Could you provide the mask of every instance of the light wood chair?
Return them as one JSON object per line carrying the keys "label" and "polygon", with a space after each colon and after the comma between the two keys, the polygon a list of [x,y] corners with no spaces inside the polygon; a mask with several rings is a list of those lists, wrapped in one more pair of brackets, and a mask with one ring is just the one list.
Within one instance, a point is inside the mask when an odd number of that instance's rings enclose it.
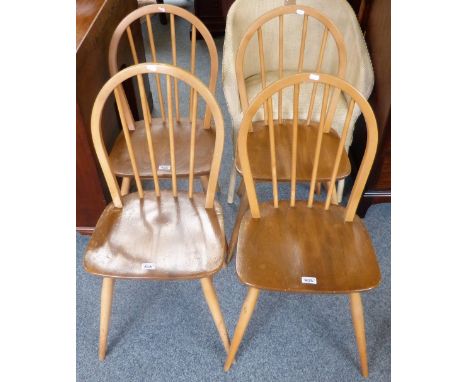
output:
{"label": "light wood chair", "polygon": [[[116,28],[112,37],[109,50],[109,69],[112,76],[119,71],[118,60],[119,47],[124,34],[129,44],[135,65],[139,63],[138,56],[131,28],[136,24],[140,27],[146,26],[149,42],[148,50],[151,54],[151,62],[159,63],[152,22],[152,16],[157,14],[169,15],[171,36],[172,65],[177,66],[177,50],[175,26],[177,16],[191,24],[191,40],[190,63],[190,72],[196,76],[197,34],[201,35],[208,49],[210,60],[210,77],[208,87],[213,94],[215,94],[218,69],[218,54],[213,38],[204,24],[193,14],[182,8],[166,4],[142,6],[125,17]],[[197,125],[203,125],[205,129],[197,129],[197,141],[201,149],[197,151],[195,163],[194,176],[200,179],[204,188],[206,186],[215,139],[213,130],[211,126],[211,110],[207,108],[202,119],[197,119]],[[136,159],[139,165],[141,178],[152,178],[150,163],[146,160],[147,156],[144,127],[144,120],[135,121],[130,108],[123,86],[119,86],[118,90],[121,94],[122,106],[127,124],[130,130],[136,130],[132,137],[135,148]],[[174,138],[177,143],[176,155],[181,156],[189,150],[189,140],[192,116],[193,92],[189,94],[189,115],[185,118],[181,118],[178,80],[175,80],[175,123]],[[130,159],[125,148],[125,140],[122,132],[117,138],[110,154],[110,160],[117,176],[122,178],[123,192],[128,192],[132,178],[131,174],[132,170]],[[154,78],[157,97],[160,117],[155,117],[156,111],[151,112],[149,107],[147,113],[150,118],[152,135],[156,140],[165,134],[166,117],[163,93],[163,86],[158,74]],[[189,173],[188,161],[181,161],[177,163],[176,177],[187,177]],[[169,146],[162,146],[156,154],[159,163],[169,163]],[[168,166],[161,166],[157,169],[159,178],[171,178],[171,172]]]}
{"label": "light wood chair", "polygon": [[[316,53],[315,71],[321,71],[326,51],[328,61],[333,60],[332,50],[326,48],[334,44],[337,58],[335,72],[342,79],[346,72],[346,50],[343,38],[340,32],[330,19],[315,9],[301,5],[290,5],[276,8],[262,15],[247,29],[240,42],[236,58],[236,75],[243,115],[245,114],[253,97],[266,87],[268,83],[303,70],[306,47],[320,40],[320,47]],[[310,83],[304,83],[298,99],[298,114],[302,117],[299,121],[301,136],[298,141],[299,165],[296,176],[298,181],[309,181],[313,160],[308,154],[308,149],[316,138],[321,107],[322,88]],[[278,182],[291,180],[291,149],[289,131],[292,124],[292,112],[293,94],[291,89],[286,89],[273,97],[272,102],[273,123],[279,126],[276,144],[277,148]],[[252,135],[249,140],[252,173],[254,180],[272,181],[269,163],[263,160],[263,153],[269,150],[269,137],[266,125],[268,105],[266,104],[253,117]],[[323,153],[335,152],[339,141],[339,125],[335,121],[334,126],[338,131],[332,128],[332,120],[344,121],[347,106],[345,97],[336,90],[330,100],[330,117],[325,122],[324,129],[328,134],[323,147]],[[284,50],[284,23],[300,20],[302,25],[299,48],[295,66],[291,67],[292,58],[288,56],[289,65],[284,68]],[[242,182],[239,192],[241,200],[229,246],[227,262],[231,261],[237,241],[241,219],[248,206],[247,199]],[[278,37],[277,43],[278,57],[274,62],[265,60],[263,30],[270,35],[276,29]],[[327,159],[320,162],[318,170],[318,192],[320,192],[321,184],[329,180],[326,176],[332,161],[332,154],[327,154]],[[342,180],[352,171],[347,155],[345,160],[338,170],[337,179]],[[259,67],[259,74],[253,74],[257,69],[250,64],[254,57],[258,57]],[[241,174],[238,158],[236,154],[235,169]],[[308,34],[308,24],[311,24],[311,34]],[[269,45],[271,50],[272,40],[269,36]],[[306,65],[310,67],[312,63],[310,59]],[[251,50],[256,44],[257,52]],[[330,35],[332,43],[328,43]],[[339,118],[334,117],[339,113]]]}
{"label": "light wood chair", "polygon": [[[237,0],[230,9],[227,18],[222,68],[223,74],[223,87],[233,126],[232,137],[235,146],[239,127],[243,114],[251,101],[267,85],[282,77],[302,71],[318,71],[338,76],[353,84],[367,99],[373,87],[373,76],[372,67],[362,33],[354,12],[346,0],[302,0],[296,5],[285,5],[285,0],[272,0],[267,2],[259,0]],[[321,94],[313,94],[313,89],[301,93],[299,104],[299,118],[305,122],[316,121],[319,115]],[[292,115],[293,93],[287,91],[273,99],[273,116],[275,120],[290,119]],[[334,100],[337,110],[334,121],[327,121],[339,134],[346,115],[346,101],[342,96]],[[233,202],[236,178],[236,161],[235,156],[231,168],[230,182],[228,190],[228,204]],[[359,115],[357,111],[352,117],[349,134],[345,145],[346,151],[352,141],[354,123]],[[253,122],[264,118],[264,113],[262,109],[254,116]],[[337,195],[341,199],[344,181],[339,181]],[[318,99],[313,110],[310,106],[314,97]],[[251,165],[255,176],[256,170],[254,164]]]}
{"label": "light wood chair", "polygon": [[[334,76],[316,73],[300,73],[278,80],[260,93],[250,105],[241,123],[238,140],[238,153],[250,209],[243,217],[237,247],[236,269],[240,281],[248,286],[248,290],[225,364],[226,371],[230,368],[254,309],[260,290],[266,290],[286,292],[347,294],[350,299],[351,311],[361,363],[361,371],[364,376],[368,376],[364,319],[360,293],[376,287],[380,281],[380,272],[374,249],[365,225],[355,213],[376,153],[378,134],[374,113],[366,100],[352,85]],[[327,176],[332,184],[336,181],[345,153],[344,146],[353,111],[357,107],[362,111],[367,127],[366,150],[346,206],[332,204],[333,188],[329,187],[324,202],[314,201],[314,186],[320,177],[321,162],[332,159],[326,167],[329,172]],[[324,89],[319,126],[315,141],[310,140],[308,154],[314,159],[309,179],[310,188],[307,200],[296,200],[296,185],[301,156],[298,142],[301,138],[301,127],[298,121],[298,107],[299,93],[304,83],[316,84]],[[271,97],[288,87],[292,87],[294,92],[293,122],[288,131],[291,147],[291,191],[289,200],[279,200],[278,193],[279,169],[277,140],[284,126],[279,127],[274,124],[271,108]],[[252,135],[249,131],[252,119],[256,113],[266,102],[268,111],[268,127],[270,150],[262,153],[264,162],[269,163],[272,180],[273,202],[258,202],[252,168],[253,159],[249,145]],[[337,90],[348,98],[347,116],[343,125],[343,133],[333,154],[333,158],[323,155],[328,133],[325,131],[326,121],[334,111],[328,104],[328,98]]]}
{"label": "light wood chair", "polygon": [[[114,283],[115,279],[156,280],[178,280],[199,279],[209,308],[225,349],[229,349],[228,335],[212,281],[212,277],[223,266],[225,255],[225,239],[222,207],[215,199],[216,188],[224,142],[224,126],[221,111],[211,91],[195,76],[179,68],[164,64],[140,64],[125,69],[114,76],[104,85],[97,97],[93,108],[91,126],[94,147],[113,201],[106,207],[97,224],[86,250],[84,266],[89,273],[103,277],[101,301],[101,321],[99,343],[99,359],[105,358]],[[104,145],[101,122],[102,110],[112,93],[115,97],[122,124],[125,143],[132,169],[131,176],[136,179],[137,192],[124,195],[117,182],[116,171]],[[155,186],[153,191],[144,191],[140,172],[141,164],[136,158],[142,158],[141,147],[136,147],[132,138],[139,130],[130,131],[127,124],[119,87],[122,82],[136,77],[144,111],[144,124],[142,128],[146,141],[147,159]],[[197,131],[204,128],[197,121],[199,99],[204,101],[211,111],[214,121],[215,140],[211,158],[210,173],[205,193],[194,192],[194,179],[197,156],[195,151],[200,150]],[[173,96],[173,83],[177,80],[193,89],[192,116],[186,158],[179,157],[179,152],[176,147]],[[162,75],[167,84],[167,111],[164,137],[155,137],[151,133],[151,122],[142,78],[146,75]],[[170,167],[172,190],[162,189],[158,172],[158,149],[163,146],[169,147]],[[179,161],[187,161],[189,176],[188,191],[178,190],[175,170]]]}

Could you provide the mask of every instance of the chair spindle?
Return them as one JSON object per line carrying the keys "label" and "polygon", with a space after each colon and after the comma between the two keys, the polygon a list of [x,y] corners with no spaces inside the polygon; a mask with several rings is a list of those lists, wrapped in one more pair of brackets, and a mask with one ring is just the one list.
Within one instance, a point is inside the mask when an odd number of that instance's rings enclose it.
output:
{"label": "chair spindle", "polygon": [[299,95],[300,88],[298,84],[294,85],[293,102],[293,134],[292,141],[291,164],[291,185],[290,206],[293,207],[295,206],[296,190],[296,183],[297,161],[297,153],[298,119]]}
{"label": "chair spindle", "polygon": [[319,162],[323,132],[324,125],[326,116],[326,111],[328,103],[329,89],[329,85],[324,85],[324,90],[323,94],[321,111],[320,118],[319,129],[317,137],[314,159],[312,175],[310,185],[309,197],[308,202],[308,207],[312,207],[314,199],[314,192],[315,186],[317,179],[317,174]]}
{"label": "chair spindle", "polygon": [[[170,13],[170,22],[171,40],[172,52],[173,66],[177,66],[176,40],[175,29],[175,20],[174,14]],[[176,121],[180,120],[179,106],[178,85],[178,81],[175,77],[174,80],[174,85],[175,103],[176,117]]]}
{"label": "chair spindle", "polygon": [[[130,26],[126,28],[126,30],[130,46],[133,59],[135,65],[137,65],[139,62],[132,33]],[[150,109],[147,102],[147,101],[146,97],[143,101],[143,99],[141,100],[142,104],[142,109],[143,114],[147,112],[147,116],[151,121],[151,116]],[[146,103],[146,108],[144,105],[143,107],[143,103]]]}
{"label": "chair spindle", "polygon": [[170,157],[171,164],[172,186],[173,196],[177,197],[178,194],[177,189],[176,166],[175,161],[174,134],[173,108],[172,91],[172,83],[170,75],[166,75],[167,98],[168,106],[169,133]]}
{"label": "chair spindle", "polygon": [[[144,122],[147,140],[148,148],[150,159],[152,174],[154,183],[155,191],[156,196],[160,197],[160,190],[158,177],[157,172],[157,166],[151,130],[152,120],[147,117],[149,112],[147,110],[143,113],[144,117]],[[144,86],[143,78],[141,74],[137,75],[137,79],[141,101],[142,103],[142,107],[148,107],[146,103],[142,100],[146,99],[146,94]]]}
{"label": "chair spindle", "polygon": [[[261,76],[262,90],[265,89],[266,85],[265,64],[264,59],[263,38],[262,29],[261,27],[257,30],[258,44],[260,62]],[[264,120],[265,126],[267,123],[267,102],[265,102],[263,106],[264,110]]]}
{"label": "chair spindle", "polygon": [[[283,34],[284,22],[283,15],[280,15],[279,18],[279,78],[280,80],[283,76],[283,58],[284,54],[283,49],[284,51],[283,42]],[[281,89],[278,94],[278,119],[280,125],[282,122],[282,89]]]}
{"label": "chair spindle", "polygon": [[355,100],[351,100],[349,104],[345,121],[339,144],[336,155],[332,172],[332,176],[330,180],[330,184],[334,187],[329,187],[328,191],[325,205],[325,209],[329,208],[332,197],[333,192],[339,165],[344,147],[349,127],[355,104]]}
{"label": "chair spindle", "polygon": [[[151,17],[148,13],[146,16],[146,21],[148,32],[150,42],[150,46],[152,57],[153,62],[157,64],[157,57],[156,46],[154,41],[153,32],[151,21]],[[165,112],[165,108],[162,94],[160,78],[159,74],[155,74],[155,77],[160,108],[162,120],[165,121],[166,119]]]}
{"label": "chair spindle", "polygon": [[301,72],[303,68],[304,55],[306,36],[307,38],[308,21],[308,17],[305,13],[303,17],[302,37],[301,35],[300,51],[298,65],[298,72]]}
{"label": "chair spindle", "polygon": [[119,92],[116,90],[114,90],[114,94],[116,101],[119,115],[121,122],[124,135],[126,143],[130,158],[132,168],[136,183],[139,197],[143,199],[143,189],[136,161],[135,153],[134,152],[130,134],[125,117],[122,103]]}
{"label": "chair spindle", "polygon": [[[191,39],[191,72],[194,76],[195,74],[195,69],[196,49],[196,29],[195,25],[192,24]],[[189,110],[189,118],[190,122],[193,118],[197,119],[197,115],[193,115],[192,112],[192,106],[194,89],[190,88]]]}
{"label": "chair spindle", "polygon": [[272,175],[272,187],[274,203],[274,207],[277,208],[278,206],[278,192],[277,177],[276,156],[275,133],[273,117],[272,99],[271,96],[268,100],[268,121],[269,131],[270,151],[270,155]]}
{"label": "chair spindle", "polygon": [[[324,26],[324,31],[322,36],[321,45],[317,62],[316,69],[316,73],[320,72],[323,60],[325,49],[327,43],[328,35],[328,28]],[[312,87],[311,96],[308,112],[307,119],[307,125],[309,125],[311,120],[314,107],[317,88],[317,84],[318,83],[314,82]]]}
{"label": "chair spindle", "polygon": [[192,87],[190,91],[193,91],[193,104],[191,104],[192,107],[191,114],[193,117],[191,123],[191,131],[190,146],[189,179],[189,197],[192,198],[193,194],[193,189],[194,169],[195,147],[195,143],[197,119],[197,105],[198,101],[197,92]]}

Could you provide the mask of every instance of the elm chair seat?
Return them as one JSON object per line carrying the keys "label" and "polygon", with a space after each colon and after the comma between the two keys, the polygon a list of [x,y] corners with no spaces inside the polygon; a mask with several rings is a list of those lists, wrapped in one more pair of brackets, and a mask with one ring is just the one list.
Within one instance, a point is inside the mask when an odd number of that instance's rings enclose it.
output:
{"label": "elm chair seat", "polygon": [[[259,121],[253,123],[253,131],[249,133],[249,139],[247,143],[247,147],[253,179],[263,181],[271,181],[271,163],[265,159],[265,153],[269,153],[270,145],[268,125]],[[297,161],[302,164],[297,169],[296,177],[300,181],[309,181],[313,168],[313,160],[315,153],[315,145],[319,128],[317,122],[306,126],[306,121],[298,121],[298,142],[302,142],[297,149]],[[293,134],[293,120],[284,120],[278,127],[278,122],[274,121],[275,131],[275,141],[277,146],[276,155],[276,166],[278,181],[291,181],[291,145]],[[323,135],[322,148],[320,152],[320,164],[318,168],[317,181],[328,181],[332,172],[336,153],[339,147],[340,137],[333,129]],[[337,179],[343,179],[351,173],[351,165],[348,157],[344,151],[338,168]],[[236,165],[237,171],[242,174],[239,158],[236,158]]]}
{"label": "elm chair seat", "polygon": [[[215,132],[212,128],[208,129],[202,128],[203,122],[201,119],[197,119],[197,123],[195,137],[198,149],[195,153],[194,164],[194,173],[196,176],[209,174],[212,160],[215,138]],[[174,139],[176,163],[176,171],[177,175],[183,177],[189,175],[190,156],[191,122],[188,118],[181,118],[178,122],[174,121]],[[159,144],[168,142],[168,131],[167,122],[163,122],[162,118],[152,118],[151,127],[154,149],[158,166],[158,176],[163,177],[171,177],[170,158],[170,148],[168,144]],[[146,134],[143,120],[135,122],[135,129],[131,134],[131,138],[135,153],[137,164],[141,177],[148,178],[152,177],[151,163],[149,154]],[[121,132],[116,141],[111,151],[109,158],[113,169],[116,175],[123,177],[128,176],[133,176],[133,171],[123,132]]]}
{"label": "elm chair seat", "polygon": [[[290,208],[288,201],[280,201],[278,209],[270,203],[261,203],[262,219],[253,219],[249,210],[244,216],[241,225],[237,251],[236,266],[238,275],[242,283],[260,289],[290,292],[323,293],[345,293],[365,291],[376,287],[380,281],[380,271],[370,237],[361,219],[356,216],[352,222],[344,222],[345,207],[332,205],[327,212],[320,203],[309,209],[305,201],[297,201],[295,208]],[[303,283],[303,277],[312,277],[316,279],[316,284]]]}
{"label": "elm chair seat", "polygon": [[[344,121],[347,113],[348,103],[343,94],[339,95],[334,118],[332,122],[332,128],[341,136],[343,123],[340,121]],[[301,84],[301,89],[299,98],[298,109],[299,118],[305,119],[307,118],[312,89],[312,83]],[[260,74],[255,74],[245,79],[245,85],[248,99],[250,103],[263,89]],[[293,91],[292,87],[282,91],[283,118],[288,119],[292,119]],[[316,101],[312,113],[311,121],[318,121],[321,109],[321,101],[323,97],[323,90],[321,87],[316,89],[316,93],[315,97]],[[265,82],[267,86],[280,79],[278,71],[269,71],[265,73]],[[273,118],[276,122],[278,118],[278,96],[273,97]],[[263,111],[261,108],[251,120],[258,121],[263,119]],[[352,141],[352,134],[348,134],[345,146],[348,148]],[[282,77],[295,74],[298,71],[283,71]]]}
{"label": "elm chair seat", "polygon": [[169,190],[162,190],[158,199],[153,191],[145,191],[143,200],[139,198],[138,193],[132,193],[123,197],[123,208],[117,208],[111,203],[106,208],[99,219],[85,255],[84,265],[87,272],[104,277],[160,279],[185,279],[206,277],[215,273],[222,267],[225,254],[225,240],[222,208],[216,200],[213,209],[205,209],[205,194],[194,193],[191,201],[186,193],[180,191],[176,199]]}

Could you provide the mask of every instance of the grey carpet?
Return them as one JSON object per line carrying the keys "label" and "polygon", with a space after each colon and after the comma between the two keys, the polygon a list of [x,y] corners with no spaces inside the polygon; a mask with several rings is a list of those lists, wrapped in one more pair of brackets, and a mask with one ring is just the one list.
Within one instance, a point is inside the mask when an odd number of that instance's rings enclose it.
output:
{"label": "grey carpet", "polygon": [[[77,234],[77,380],[82,381],[331,381],[350,381],[361,380],[358,356],[347,298],[343,296],[327,296],[284,294],[269,292],[261,293],[257,306],[237,355],[237,361],[228,373],[223,372],[225,353],[203,296],[199,281],[171,282],[135,281],[120,281],[116,283],[106,361],[99,362],[97,354],[99,328],[100,278],[87,274],[82,265],[84,251],[89,238]],[[390,381],[390,204],[371,206],[365,219],[378,255],[382,276],[382,283],[378,288],[363,295],[366,318],[370,381]],[[238,282],[234,261],[213,278],[230,336],[232,336],[247,288]],[[226,137],[220,181],[222,194],[218,197],[224,208],[226,231],[230,236],[238,206],[237,197],[234,206],[225,203],[232,152],[230,131],[231,124],[220,82],[218,78],[217,98],[225,117]],[[170,62],[169,27],[164,27],[154,18],[160,60]],[[188,68],[189,56],[188,26],[177,22],[179,64]],[[206,49],[198,41],[197,52],[197,74],[206,81],[209,69]],[[263,185],[259,187],[260,199],[271,197],[270,187]],[[307,187],[300,186],[297,193],[301,197],[306,197]],[[220,60],[222,53],[222,39],[216,39]],[[279,195],[289,197],[288,186],[283,186]],[[188,99],[186,89],[181,86],[181,99]],[[186,107],[186,101],[180,105]]]}

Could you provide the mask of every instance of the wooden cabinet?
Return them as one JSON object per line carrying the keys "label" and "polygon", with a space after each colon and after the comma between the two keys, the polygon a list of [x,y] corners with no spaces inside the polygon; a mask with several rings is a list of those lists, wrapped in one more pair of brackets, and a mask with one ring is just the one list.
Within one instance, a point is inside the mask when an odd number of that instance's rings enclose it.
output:
{"label": "wooden cabinet", "polygon": [[[225,29],[225,17],[227,13],[227,10],[231,4],[232,4],[233,0],[195,0],[194,3],[195,14],[206,26],[210,32],[214,36],[220,36],[224,35]],[[226,14],[223,12],[226,11]]]}
{"label": "wooden cabinet", "polygon": [[[390,0],[374,0],[368,2],[362,25],[365,32],[365,36],[373,66],[375,79],[374,88],[369,100],[376,116],[379,132],[379,144],[375,161],[369,179],[367,183],[357,213],[363,217],[371,204],[382,202],[390,202],[391,198],[391,50],[391,40],[390,36],[391,30]],[[361,120],[356,125],[353,142],[350,150],[351,156],[358,165],[363,155],[366,139],[365,130]]]}
{"label": "wooden cabinet", "polygon": [[[76,224],[77,230],[83,233],[91,233],[102,211],[109,200],[107,189],[94,153],[90,131],[90,121],[93,104],[97,94],[109,77],[107,58],[111,35],[118,24],[127,14],[137,8],[137,0],[77,0],[76,5],[76,157]],[[106,127],[103,133],[106,144],[110,146],[120,130],[115,105],[109,102],[103,113],[103,123]],[[123,44],[119,58],[121,65],[132,65],[131,55],[127,45]],[[140,53],[142,41],[141,33],[135,35]]]}

